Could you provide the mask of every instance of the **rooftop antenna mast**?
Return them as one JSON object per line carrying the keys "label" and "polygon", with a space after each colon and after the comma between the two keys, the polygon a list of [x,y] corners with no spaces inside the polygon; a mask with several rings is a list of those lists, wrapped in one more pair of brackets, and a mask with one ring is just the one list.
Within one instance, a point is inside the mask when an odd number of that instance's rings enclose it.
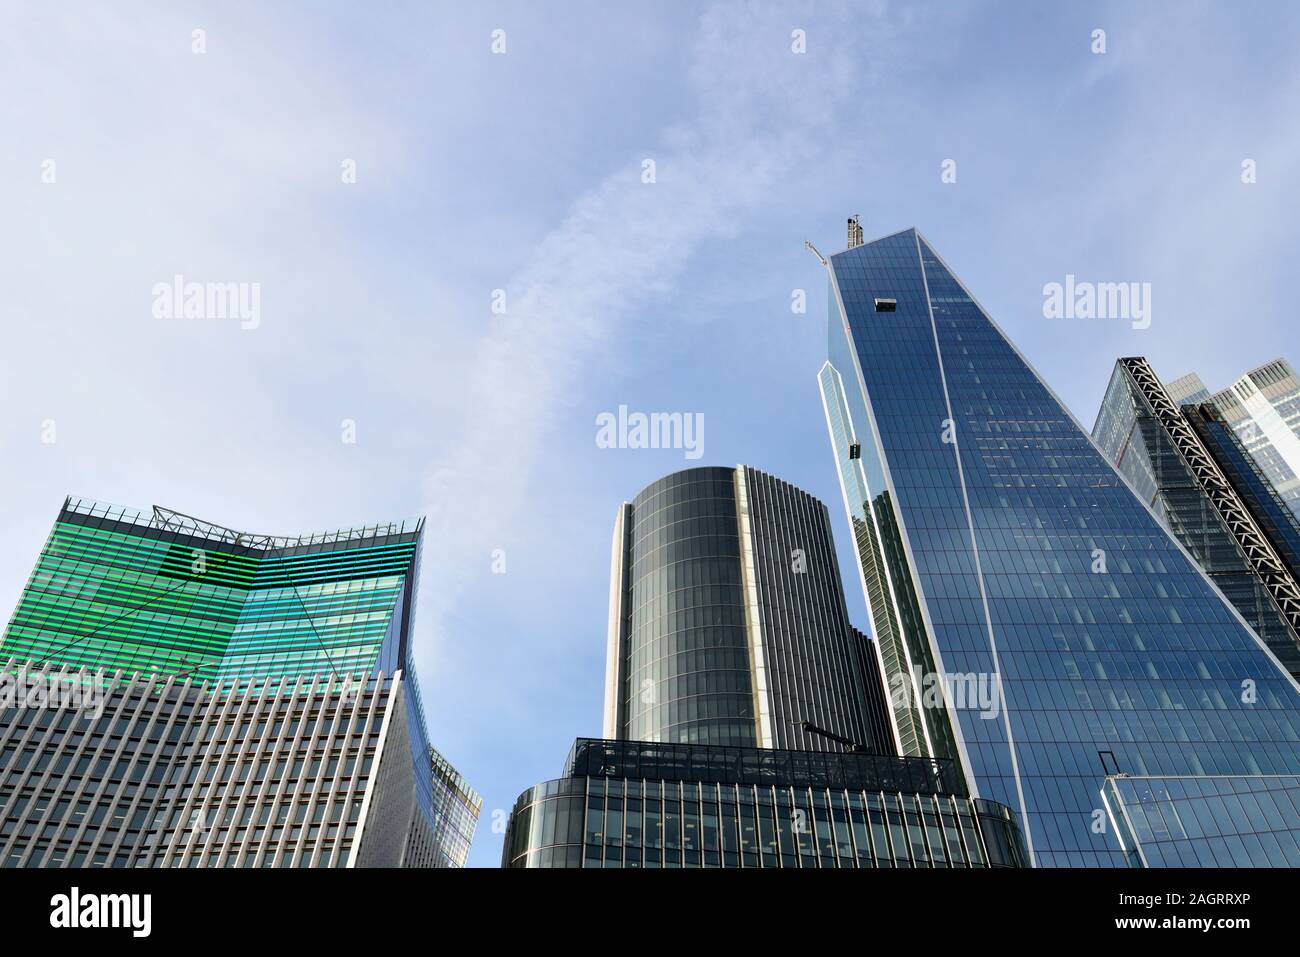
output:
{"label": "rooftop antenna mast", "polygon": [[[865,244],[864,233],[861,222],[861,214],[855,214],[847,219],[847,248],[852,249]],[[813,253],[824,266],[829,268],[829,262],[820,252],[811,241],[805,241],[805,247]]]}
{"label": "rooftop antenna mast", "polygon": [[847,248],[852,249],[864,245],[864,234],[861,222],[861,214],[855,214],[847,219]]}

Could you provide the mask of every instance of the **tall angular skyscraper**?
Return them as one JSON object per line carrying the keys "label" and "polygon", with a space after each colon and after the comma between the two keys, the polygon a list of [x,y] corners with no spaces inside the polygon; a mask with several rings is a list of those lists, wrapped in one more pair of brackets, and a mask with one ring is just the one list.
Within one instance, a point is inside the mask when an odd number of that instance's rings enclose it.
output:
{"label": "tall angular skyscraper", "polygon": [[1100,795],[1108,767],[1133,775],[1268,775],[1300,772],[1300,689],[1188,554],[1179,546],[925,240],[912,228],[829,258],[829,358],[819,377],[863,578],[887,669],[908,677],[917,693],[894,708],[908,751],[956,757],[974,794],[1010,805],[1018,813],[1033,860],[1040,866],[1121,865],[1129,861],[1106,819]]}
{"label": "tall angular skyscraper", "polygon": [[[1294,677],[1300,677],[1300,525],[1221,417],[1194,375],[1164,387],[1145,358],[1131,357],[1117,361],[1093,430],[1093,437],[1122,474]],[[1177,405],[1179,395],[1188,405]]]}
{"label": "tall angular skyscraper", "polygon": [[238,532],[157,507],[150,514],[71,498],[64,505],[0,645],[0,862],[1,866],[462,866],[482,801],[428,744],[410,645],[423,520],[286,538]]}
{"label": "tall angular skyscraper", "polygon": [[[850,626],[826,506],[796,487],[748,466],[687,469],[654,482],[617,512],[613,544],[604,731],[606,738],[815,750],[843,750],[850,741],[878,754],[897,752],[886,716],[883,688],[873,644]],[[804,728],[805,721],[830,736]]]}

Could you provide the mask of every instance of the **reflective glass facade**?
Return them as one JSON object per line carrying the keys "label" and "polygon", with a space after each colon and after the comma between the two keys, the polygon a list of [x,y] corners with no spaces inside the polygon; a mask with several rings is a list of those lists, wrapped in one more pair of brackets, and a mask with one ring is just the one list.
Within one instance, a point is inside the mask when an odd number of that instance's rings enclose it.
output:
{"label": "reflective glass facade", "polygon": [[[876,489],[884,486],[883,471],[872,446],[866,446],[866,458],[849,452],[865,448],[857,439],[871,433],[860,390],[845,387],[837,368],[827,361],[819,375],[828,423],[859,562],[860,580],[868,600],[882,667],[882,679],[901,754],[956,754],[956,746],[947,712],[941,708],[922,708],[921,676],[937,673],[925,633],[920,602],[912,583],[903,543],[889,491],[885,490],[872,498],[868,478]],[[841,367],[850,367],[846,352],[839,356]]]}
{"label": "reflective glass facade", "polygon": [[[423,520],[376,525],[296,537],[279,537],[239,532],[156,507],[149,513],[78,499],[67,499],[0,644],[0,661],[9,661],[4,674],[65,668],[102,687],[125,680],[179,681],[208,708],[217,699],[250,708],[267,695],[290,694],[321,681],[357,688],[384,675],[402,679],[401,712],[390,735],[404,742],[406,766],[386,793],[409,789],[409,801],[390,804],[402,846],[382,859],[432,866],[463,863],[479,804],[473,792],[435,768],[446,763],[430,749],[410,645]],[[17,765],[0,767],[13,801],[58,793],[59,782],[19,777]],[[114,731],[132,746],[153,728],[134,719]],[[21,723],[28,717],[20,707],[5,719]],[[257,744],[251,739],[229,745],[244,750]],[[310,736],[296,743],[304,749],[314,745]],[[316,731],[315,722],[303,726],[308,736]],[[23,748],[4,759],[19,761]],[[308,863],[280,857],[278,863]]]}
{"label": "reflective glass facade", "polygon": [[620,692],[621,735],[636,739],[721,744],[753,745],[757,742],[756,713],[743,594],[733,469],[701,468],[669,475],[644,489],[628,508],[626,568],[615,568],[614,577],[626,578],[625,619],[618,624],[624,634],[618,653],[625,662]]}
{"label": "reflective glass facade", "polygon": [[874,645],[849,623],[827,511],[821,502],[785,482],[752,468],[692,468],[658,480],[621,508],[616,523],[612,575],[605,734],[629,739],[704,744],[841,750],[845,745],[798,727],[804,721],[877,752],[895,751]]}
{"label": "reflective glass facade", "polygon": [[1173,401],[1178,404],[1207,402],[1211,399],[1211,394],[1202,381],[1196,373],[1190,373],[1165,384],[1166,388]]}
{"label": "reflective glass facade", "polygon": [[297,544],[297,539],[271,543],[210,526],[203,527],[80,499],[66,501],[0,644],[0,656],[96,669],[190,674],[226,685],[268,675],[368,674],[377,668],[384,643],[394,645],[411,613],[406,587],[415,570],[421,522],[410,522],[358,530],[355,538]]}
{"label": "reflective glass facade", "polygon": [[1236,434],[1212,404],[1203,404],[1183,406],[1182,412],[1229,482],[1257,525],[1295,578],[1300,581],[1300,522],[1275,487],[1266,477],[1256,461],[1246,450]]}
{"label": "reflective glass facade", "polygon": [[1229,388],[1217,393],[1209,400],[1232,429],[1255,462],[1296,517],[1300,519],[1300,379],[1285,359],[1277,359],[1243,376]]}
{"label": "reflective glass facade", "polygon": [[948,759],[905,757],[864,752],[807,751],[715,746],[697,746],[650,742],[577,738],[564,766],[565,777],[605,776],[713,783],[830,787],[927,793],[962,793],[966,784],[954,763]]}
{"label": "reflective glass facade", "polygon": [[506,834],[502,861],[504,867],[741,867],[870,868],[874,867],[1023,867],[1027,859],[1011,810],[990,801],[972,800],[949,789],[954,777],[948,762],[855,754],[653,744],[579,739],[571,753],[565,777],[530,788],[516,802]]}
{"label": "reflective glass facade", "polygon": [[437,823],[436,845],[439,856],[436,866],[449,867],[463,867],[466,863],[482,805],[482,797],[471,787],[463,776],[432,746],[429,751],[435,785],[434,790],[434,819]]}
{"label": "reflective glass facade", "polygon": [[1300,776],[1189,777],[1108,777],[1101,794],[1120,842],[1134,867],[1300,867]]}
{"label": "reflective glass facade", "polygon": [[[840,422],[828,415],[851,518],[896,531],[903,566],[885,588],[872,588],[873,557],[858,549],[870,601],[901,623],[914,597],[921,619],[908,624],[916,638],[912,664],[936,668],[941,678],[995,687],[999,707],[946,690],[928,710],[942,710],[953,728],[952,748],[939,734],[915,734],[915,747],[958,759],[973,793],[1015,809],[1032,858],[1040,866],[1120,865],[1126,861],[1110,836],[1093,829],[1104,772],[1100,752],[1109,752],[1131,774],[1248,775],[1300,773],[1300,691],[1235,611],[1126,484],[1081,428],[916,231],[908,230],[830,257],[829,365],[837,389],[822,388],[828,408],[841,407]],[[876,299],[896,299],[893,311],[877,310]]]}
{"label": "reflective glass facade", "polygon": [[[1143,388],[1159,388],[1159,383],[1139,383],[1124,360],[1116,365],[1093,430],[1093,438],[1138,493],[1291,673],[1300,676],[1300,636],[1269,592],[1225,518],[1207,494],[1202,480],[1183,456],[1176,441],[1157,416]],[[1291,514],[1277,502],[1278,516],[1292,526]],[[1225,438],[1233,439],[1225,425]],[[1244,452],[1240,464],[1247,465]]]}

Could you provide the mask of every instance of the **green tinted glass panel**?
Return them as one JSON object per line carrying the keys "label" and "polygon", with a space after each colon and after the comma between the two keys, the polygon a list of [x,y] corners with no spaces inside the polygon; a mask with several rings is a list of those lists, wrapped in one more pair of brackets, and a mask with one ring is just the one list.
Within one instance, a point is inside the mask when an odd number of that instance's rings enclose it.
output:
{"label": "green tinted glass panel", "polygon": [[272,675],[365,674],[375,670],[382,644],[395,626],[419,539],[395,541],[342,541],[296,548],[243,549],[126,522],[113,522],[94,528],[66,510],[54,527],[0,645],[0,658],[98,669],[183,674],[230,684]]}

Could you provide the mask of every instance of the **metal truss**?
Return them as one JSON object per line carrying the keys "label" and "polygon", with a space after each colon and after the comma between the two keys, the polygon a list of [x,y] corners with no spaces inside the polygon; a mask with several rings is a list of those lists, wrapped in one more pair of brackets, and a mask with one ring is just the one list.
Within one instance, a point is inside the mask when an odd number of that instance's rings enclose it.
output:
{"label": "metal truss", "polygon": [[1251,567],[1295,633],[1300,635],[1300,586],[1247,509],[1234,488],[1171,398],[1144,357],[1121,358],[1120,363],[1171,440],[1176,450],[1240,547]]}

